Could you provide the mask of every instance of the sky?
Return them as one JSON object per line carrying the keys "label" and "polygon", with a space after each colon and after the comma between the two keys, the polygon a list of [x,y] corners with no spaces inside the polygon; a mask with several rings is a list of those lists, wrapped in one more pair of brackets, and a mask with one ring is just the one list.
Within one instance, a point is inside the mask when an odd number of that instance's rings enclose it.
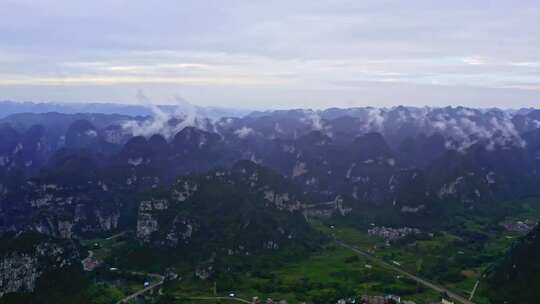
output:
{"label": "sky", "polygon": [[137,92],[142,89],[153,103],[172,104],[182,99],[198,105],[253,109],[375,106],[386,107],[398,105],[429,106],[461,105],[473,107],[540,107],[540,0],[512,1],[457,0],[453,1],[319,0],[244,0],[211,1],[207,0],[100,0],[84,1],[62,0],[1,0],[0,5],[0,100],[48,102],[103,102],[138,103]]}

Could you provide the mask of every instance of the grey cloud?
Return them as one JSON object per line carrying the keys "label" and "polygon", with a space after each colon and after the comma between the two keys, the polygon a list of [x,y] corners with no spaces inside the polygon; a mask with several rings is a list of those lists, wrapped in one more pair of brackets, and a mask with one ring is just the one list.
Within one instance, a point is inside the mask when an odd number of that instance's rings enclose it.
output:
{"label": "grey cloud", "polygon": [[[139,0],[87,1],[8,0],[0,2],[0,11],[6,12],[0,20],[0,98],[33,99],[38,95],[47,99],[59,98],[67,101],[91,99],[132,101],[135,88],[142,87],[154,89],[153,95],[174,95],[174,89],[191,92],[193,102],[227,105],[231,99],[255,101],[258,108],[282,98],[284,106],[294,101],[296,105],[306,102],[308,107],[318,107],[323,101],[346,104],[352,102],[394,104],[398,103],[437,104],[445,102],[484,106],[492,99],[494,104],[511,107],[517,104],[534,106],[540,103],[540,17],[540,4],[530,1],[509,2],[477,1],[316,1],[310,0],[288,1],[160,1],[155,3]],[[111,94],[111,86],[130,89],[121,94]],[[81,96],[72,96],[73,86],[79,87]],[[396,100],[395,96],[403,96],[412,100]],[[388,87],[397,90],[392,94],[387,93]],[[475,101],[474,91],[482,91]],[[208,92],[195,93],[204,87]]]}

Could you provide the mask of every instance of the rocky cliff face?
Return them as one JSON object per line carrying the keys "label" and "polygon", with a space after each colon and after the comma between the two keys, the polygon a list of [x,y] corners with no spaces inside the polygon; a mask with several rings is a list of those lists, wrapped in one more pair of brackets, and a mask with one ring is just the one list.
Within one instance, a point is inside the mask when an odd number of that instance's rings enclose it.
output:
{"label": "rocky cliff face", "polygon": [[137,238],[143,242],[148,243],[152,241],[153,234],[161,232],[163,237],[154,244],[165,245],[172,247],[176,247],[180,242],[184,243],[188,243],[197,226],[190,217],[177,214],[173,210],[169,216],[175,216],[171,221],[163,219],[163,215],[168,213],[169,206],[172,204],[171,208],[176,209],[175,206],[189,199],[197,190],[198,185],[182,180],[172,192],[171,198],[167,199],[157,199],[145,200],[140,203],[139,207],[136,232]]}
{"label": "rocky cliff face", "polygon": [[[414,117],[421,110],[400,107],[392,110],[361,109],[329,110],[320,112],[284,111],[254,114],[244,118],[222,120],[207,128],[184,127],[180,120],[169,121],[176,134],[154,135],[149,138],[134,136],[119,125],[111,125],[120,118],[51,117],[44,126],[27,127],[23,130],[5,125],[0,126],[0,232],[30,230],[65,239],[125,228],[133,229],[138,216],[140,237],[148,242],[148,236],[159,229],[159,222],[143,204],[140,213],[136,206],[142,199],[136,195],[139,190],[169,185],[178,177],[232,167],[238,160],[249,159],[286,177],[285,185],[259,183],[277,180],[269,175],[262,176],[246,167],[240,171],[212,171],[215,179],[227,179],[233,173],[251,191],[262,192],[268,205],[291,212],[301,211],[308,215],[327,216],[338,214],[343,215],[360,210],[367,204],[375,206],[392,206],[395,210],[422,215],[437,201],[459,201],[465,204],[539,195],[540,173],[540,129],[531,127],[538,114],[514,120],[516,131],[512,138],[526,141],[526,146],[508,143],[495,133],[486,138],[471,140],[455,138],[425,126],[416,125]],[[423,114],[429,120],[437,123],[439,115],[458,118],[474,114],[480,118],[477,122],[500,118],[503,113],[447,108]],[[196,231],[197,225],[187,216],[176,217],[174,229],[169,232],[170,242],[174,244]],[[186,184],[176,187],[168,203],[175,205],[197,190],[197,185]],[[375,112],[387,118],[384,127],[374,128],[365,121]],[[18,120],[32,122],[43,120],[20,117],[9,121],[15,127]],[[308,204],[298,193],[313,199],[319,205]],[[312,125],[312,117],[320,115],[317,128]],[[294,193],[286,187],[292,183],[300,189]],[[64,127],[57,130],[52,126],[61,120]],[[461,141],[468,143],[460,149],[452,148]],[[61,145],[54,144],[62,136],[65,142]]]}
{"label": "rocky cliff face", "polygon": [[10,240],[2,240],[3,251],[0,254],[0,297],[7,293],[16,292],[29,292],[34,290],[36,280],[44,273],[51,270],[61,268],[73,264],[79,257],[78,249],[71,243],[59,242],[50,240],[37,236],[24,235]]}
{"label": "rocky cliff face", "polygon": [[33,291],[35,283],[41,272],[38,268],[38,260],[34,255],[13,253],[11,255],[4,257],[0,260],[0,298],[4,293],[27,291]]}
{"label": "rocky cliff face", "polygon": [[525,236],[514,244],[506,256],[502,259],[493,267],[487,271],[486,280],[490,287],[489,295],[493,303],[536,303],[540,295],[540,289],[531,287],[540,285],[540,262],[539,258],[540,252],[540,226],[537,226]]}
{"label": "rocky cliff face", "polygon": [[153,198],[141,201],[138,211],[137,236],[141,242],[156,246],[166,246],[172,248],[181,248],[200,249],[200,260],[207,259],[213,254],[231,255],[236,254],[247,254],[262,250],[277,250],[299,240],[305,241],[315,235],[305,220],[305,214],[319,214],[327,215],[336,212],[347,212],[338,199],[329,203],[313,204],[282,177],[265,168],[248,161],[241,161],[229,170],[215,170],[206,174],[180,178],[168,191],[159,190],[148,194]]}
{"label": "rocky cliff face", "polygon": [[53,237],[64,239],[80,238],[83,234],[87,234],[112,231],[118,228],[121,213],[120,204],[113,199],[107,200],[108,193],[98,186],[86,185],[80,189],[54,184],[47,184],[36,181],[26,183],[19,191],[11,192],[6,198],[0,201],[0,236],[2,232],[15,231],[33,231]]}
{"label": "rocky cliff face", "polygon": [[159,225],[157,217],[157,212],[164,211],[168,209],[168,200],[147,200],[141,202],[139,207],[139,211],[137,225],[137,230],[136,234],[139,239],[145,242],[149,242],[151,237],[153,233],[159,230]]}

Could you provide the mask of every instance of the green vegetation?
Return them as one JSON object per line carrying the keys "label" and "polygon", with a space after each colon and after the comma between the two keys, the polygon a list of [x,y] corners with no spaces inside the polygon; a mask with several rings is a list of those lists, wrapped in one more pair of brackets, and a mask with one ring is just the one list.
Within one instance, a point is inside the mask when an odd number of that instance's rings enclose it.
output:
{"label": "green vegetation", "polygon": [[101,285],[92,285],[85,293],[86,298],[90,299],[90,304],[111,304],[115,303],[124,297],[123,293],[117,289],[113,287]]}
{"label": "green vegetation", "polygon": [[455,291],[468,296],[477,281],[481,281],[474,299],[475,303],[490,303],[488,296],[489,287],[483,275],[492,267],[498,263],[512,246],[522,235],[518,232],[506,231],[500,224],[504,221],[522,221],[529,220],[535,222],[540,220],[540,201],[536,199],[524,199],[524,200],[483,205],[478,205],[474,208],[458,204],[446,205],[444,213],[448,216],[436,225],[425,225],[422,233],[389,243],[380,238],[368,236],[367,230],[372,224],[360,221],[354,224],[341,224],[336,220],[330,220],[324,223],[312,221],[314,227],[349,244],[357,246],[390,263],[397,262],[404,269],[445,286]]}
{"label": "green vegetation", "polygon": [[[65,303],[55,291],[55,286],[62,285],[67,287],[61,290],[69,301],[80,303],[113,303],[122,297],[141,289],[143,282],[152,280],[146,275],[135,275],[130,271],[165,273],[166,269],[174,269],[182,279],[166,282],[163,287],[164,294],[153,299],[157,303],[201,303],[209,302],[204,297],[225,296],[232,292],[244,300],[256,296],[260,298],[284,299],[291,303],[309,302],[314,303],[335,303],[338,299],[366,295],[396,294],[420,304],[435,301],[439,298],[439,294],[368,259],[332,242],[334,238],[358,247],[389,263],[397,262],[402,268],[466,296],[470,293],[476,282],[481,281],[473,302],[480,304],[492,304],[493,292],[484,276],[496,264],[503,259],[508,249],[521,237],[520,233],[507,231],[500,225],[504,221],[540,221],[540,201],[531,199],[474,207],[456,204],[444,211],[448,216],[435,224],[421,224],[422,233],[409,236],[389,243],[380,238],[367,235],[367,230],[373,225],[399,228],[405,224],[390,220],[396,225],[381,224],[371,217],[354,221],[350,218],[327,219],[323,221],[310,219],[311,228],[328,237],[320,239],[326,241],[317,246],[302,243],[297,246],[292,242],[280,248],[252,253],[219,254],[212,261],[212,277],[207,280],[196,279],[194,265],[201,265],[192,256],[184,254],[183,249],[158,249],[140,245],[126,236],[85,240],[82,245],[93,252],[95,257],[103,261],[105,265],[90,274],[81,275],[76,271],[59,277],[44,277],[49,283],[41,282],[35,294],[44,300],[35,303]],[[8,295],[1,303],[24,303],[24,295]],[[72,278],[69,282],[61,282],[60,277]],[[108,267],[116,267],[120,270],[110,271]]]}
{"label": "green vegetation", "polygon": [[499,263],[487,272],[487,281],[490,287],[486,292],[493,301],[497,303],[537,303],[539,292],[535,287],[540,285],[538,274],[540,270],[540,262],[537,255],[540,251],[540,226],[538,226],[525,237],[515,244],[509,254]]}
{"label": "green vegetation", "polygon": [[106,238],[100,238],[84,240],[81,241],[81,244],[84,248],[93,252],[95,257],[100,260],[104,260],[111,256],[111,252],[116,248],[120,247],[127,244],[127,240],[120,233],[119,235]]}
{"label": "green vegetation", "polygon": [[[249,299],[254,296],[261,298],[285,299],[290,303],[310,302],[315,303],[332,303],[341,298],[356,297],[366,294],[399,294],[418,303],[427,303],[438,298],[438,294],[426,289],[407,279],[397,276],[393,272],[371,264],[366,259],[355,254],[347,249],[330,245],[313,254],[309,258],[294,262],[288,263],[281,262],[277,267],[265,267],[253,272],[223,274],[216,276],[215,281],[218,295],[226,295],[230,292],[234,292],[241,298]],[[179,297],[213,296],[214,281],[202,281],[187,277],[180,281],[166,285],[166,291]]]}
{"label": "green vegetation", "polygon": [[47,304],[51,303],[58,304],[71,304],[75,303],[86,304],[113,304],[123,297],[123,293],[111,286],[99,285],[93,284],[91,278],[87,275],[78,266],[72,266],[46,273],[37,280],[34,293],[15,293],[6,295],[0,299],[0,304],[19,304],[23,303],[40,304]]}
{"label": "green vegetation", "polygon": [[23,253],[34,253],[36,244],[47,239],[47,238],[39,233],[24,233],[16,237],[12,236],[6,236],[0,239],[0,257],[6,254],[14,252]]}
{"label": "green vegetation", "polygon": [[[174,267],[183,280],[169,282],[164,286],[165,294],[185,302],[200,302],[205,300],[189,300],[190,297],[212,297],[215,289],[218,295],[225,296],[232,291],[245,300],[255,296],[262,298],[286,299],[290,303],[310,302],[315,303],[333,303],[336,299],[366,295],[397,294],[416,303],[428,303],[439,299],[439,294],[372,262],[348,249],[333,245],[331,241],[318,249],[314,247],[309,255],[304,246],[288,246],[275,251],[262,252],[255,255],[223,255],[213,263],[214,276],[205,282],[195,278],[192,263],[171,250],[165,251],[144,247],[131,243],[97,240],[100,248],[105,254],[105,260],[113,263],[119,255],[123,258],[118,261],[122,267],[161,271],[166,267]],[[479,206],[473,209],[467,206],[455,204],[443,211],[447,216],[444,221],[423,222],[422,233],[389,243],[382,239],[368,235],[367,230],[372,224],[399,228],[403,224],[390,217],[395,226],[377,223],[383,218],[368,217],[354,222],[351,218],[344,219],[310,220],[311,226],[329,237],[333,237],[359,247],[390,263],[397,262],[406,270],[438,283],[466,296],[470,293],[476,282],[481,281],[474,299],[475,303],[486,304],[491,303],[488,297],[488,285],[483,276],[490,267],[502,259],[508,249],[520,237],[519,233],[506,231],[500,224],[504,221],[540,220],[540,200],[526,200]]]}

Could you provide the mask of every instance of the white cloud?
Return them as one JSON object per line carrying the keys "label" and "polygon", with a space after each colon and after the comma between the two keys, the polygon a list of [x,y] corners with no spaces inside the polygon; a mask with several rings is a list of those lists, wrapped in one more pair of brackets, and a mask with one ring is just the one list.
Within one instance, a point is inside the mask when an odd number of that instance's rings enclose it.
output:
{"label": "white cloud", "polygon": [[238,137],[242,139],[246,138],[254,133],[254,131],[252,128],[246,127],[245,126],[237,130],[235,130],[234,134],[238,136]]}
{"label": "white cloud", "polygon": [[[483,92],[477,99],[486,97],[490,101],[476,101],[475,105],[493,103],[494,99],[509,106],[538,100],[540,76],[536,70],[540,61],[540,43],[536,29],[540,27],[538,4],[530,2],[486,4],[482,1],[433,2],[415,1],[398,2],[376,1],[313,1],[309,0],[260,2],[233,0],[226,3],[205,1],[182,2],[166,0],[155,3],[121,0],[110,1],[100,0],[83,2],[42,0],[7,0],[0,3],[0,11],[6,12],[0,20],[0,82],[4,98],[35,97],[68,99],[78,93],[78,100],[95,99],[110,100],[115,94],[110,93],[128,87],[132,90],[122,96],[133,96],[133,88],[150,85],[162,96],[174,86],[191,92],[204,91],[189,100],[212,100],[223,105],[232,100],[249,100],[261,107],[281,99],[284,106],[297,99],[295,106],[303,104],[313,108],[324,101],[328,104],[358,99],[364,104],[437,103],[439,98],[457,103],[472,100],[479,90]],[[409,93],[412,100],[397,100],[408,96],[405,91]],[[59,88],[73,93],[57,93]],[[388,88],[399,90],[390,95]]]}
{"label": "white cloud", "polygon": [[477,57],[466,57],[462,59],[463,62],[470,65],[483,65],[487,64],[487,61],[485,59]]}

